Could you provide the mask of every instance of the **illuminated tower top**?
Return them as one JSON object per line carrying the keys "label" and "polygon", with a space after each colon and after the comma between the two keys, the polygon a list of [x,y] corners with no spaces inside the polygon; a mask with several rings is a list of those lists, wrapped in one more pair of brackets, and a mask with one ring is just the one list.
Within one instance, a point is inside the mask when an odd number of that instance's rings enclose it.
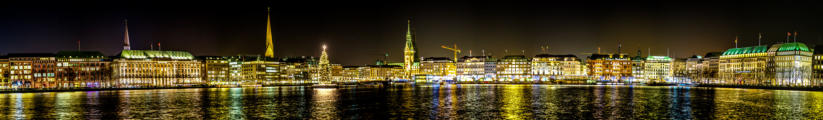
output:
{"label": "illuminated tower top", "polygon": [[409,72],[414,64],[419,62],[417,50],[415,42],[415,38],[416,38],[414,29],[412,26],[412,20],[410,17],[408,20],[407,27],[406,40],[404,51],[404,68],[405,68],[407,72]]}
{"label": "illuminated tower top", "polygon": [[319,64],[322,65],[328,65],[329,63],[327,54],[326,50],[327,46],[325,45],[322,46],[323,49],[321,53]]}
{"label": "illuminated tower top", "polygon": [[125,21],[125,25],[124,40],[123,49],[126,50],[131,50],[130,47],[130,42],[128,30],[128,24],[127,19],[123,20]]}
{"label": "illuminated tower top", "polygon": [[273,40],[271,31],[270,18],[270,7],[267,7],[267,17],[266,34],[266,49],[265,56],[271,58],[273,58],[274,57],[273,52]]}

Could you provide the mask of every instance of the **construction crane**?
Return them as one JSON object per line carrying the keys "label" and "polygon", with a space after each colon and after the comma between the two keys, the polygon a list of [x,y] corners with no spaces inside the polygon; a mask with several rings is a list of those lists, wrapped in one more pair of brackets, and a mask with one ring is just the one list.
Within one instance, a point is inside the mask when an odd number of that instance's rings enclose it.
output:
{"label": "construction crane", "polygon": [[461,51],[455,43],[453,48],[450,48],[450,47],[443,45],[441,45],[442,48],[447,49],[454,52],[454,63],[457,63],[458,62],[457,58],[458,60],[457,56],[460,52],[461,54]]}

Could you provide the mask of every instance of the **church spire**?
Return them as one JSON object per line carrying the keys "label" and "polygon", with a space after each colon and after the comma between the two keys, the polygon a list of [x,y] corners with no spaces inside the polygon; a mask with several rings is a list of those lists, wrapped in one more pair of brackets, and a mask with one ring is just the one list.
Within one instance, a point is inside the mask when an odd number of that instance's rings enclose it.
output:
{"label": "church spire", "polygon": [[266,34],[266,48],[265,57],[273,58],[274,57],[273,52],[273,40],[271,31],[270,14],[270,7],[267,7],[267,17]]}
{"label": "church spire", "polygon": [[128,30],[128,23],[127,19],[124,20],[125,24],[124,40],[123,49],[126,50],[131,50],[130,46],[130,42]]}

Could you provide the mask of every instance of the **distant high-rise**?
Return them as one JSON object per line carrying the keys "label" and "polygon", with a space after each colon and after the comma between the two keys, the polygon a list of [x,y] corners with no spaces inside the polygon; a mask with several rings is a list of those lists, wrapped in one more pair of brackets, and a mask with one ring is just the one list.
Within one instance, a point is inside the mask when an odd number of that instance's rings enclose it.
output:
{"label": "distant high-rise", "polygon": [[271,31],[270,18],[270,8],[271,7],[267,8],[267,22],[266,29],[267,27],[266,36],[266,48],[265,57],[273,58],[274,57],[273,52],[273,40]]}
{"label": "distant high-rise", "polygon": [[419,59],[415,42],[415,37],[414,28],[412,28],[412,20],[410,17],[408,20],[407,28],[406,41],[404,51],[404,67],[406,74],[411,75],[411,73],[416,65],[419,64]]}
{"label": "distant high-rise", "polygon": [[123,49],[126,50],[131,50],[130,47],[130,41],[128,31],[128,24],[127,20],[127,19],[123,21],[125,21],[125,25],[124,40]]}

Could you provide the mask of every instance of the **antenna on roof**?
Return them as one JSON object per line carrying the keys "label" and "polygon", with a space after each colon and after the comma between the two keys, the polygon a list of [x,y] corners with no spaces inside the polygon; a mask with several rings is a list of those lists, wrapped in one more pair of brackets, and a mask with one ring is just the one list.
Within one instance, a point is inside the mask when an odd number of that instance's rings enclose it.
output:
{"label": "antenna on roof", "polygon": [[797,42],[797,36],[798,34],[795,30],[794,33],[794,38],[793,36],[794,42]]}
{"label": "antenna on roof", "polygon": [[762,45],[761,44],[762,36],[762,32],[760,33],[758,33],[758,46]]}

